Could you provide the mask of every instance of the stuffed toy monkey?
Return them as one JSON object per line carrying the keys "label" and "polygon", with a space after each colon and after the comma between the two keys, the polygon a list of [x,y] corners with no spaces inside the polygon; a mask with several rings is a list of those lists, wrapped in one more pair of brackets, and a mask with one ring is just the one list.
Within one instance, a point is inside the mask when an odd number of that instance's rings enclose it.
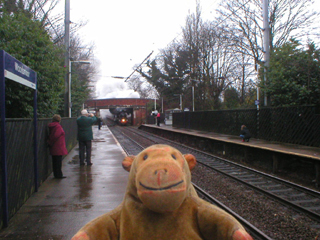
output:
{"label": "stuffed toy monkey", "polygon": [[121,204],[113,210],[95,219],[88,223],[83,227],[73,236],[72,240],[167,240],[198,240],[202,239],[209,240],[252,240],[252,238],[236,219],[221,209],[199,198],[191,182],[191,175],[190,171],[196,166],[196,160],[194,156],[190,154],[183,155],[176,149],[170,146],[157,144],[149,147],[145,149],[136,156],[128,156],[123,160],[122,165],[125,170],[129,171],[129,179],[125,196]]}

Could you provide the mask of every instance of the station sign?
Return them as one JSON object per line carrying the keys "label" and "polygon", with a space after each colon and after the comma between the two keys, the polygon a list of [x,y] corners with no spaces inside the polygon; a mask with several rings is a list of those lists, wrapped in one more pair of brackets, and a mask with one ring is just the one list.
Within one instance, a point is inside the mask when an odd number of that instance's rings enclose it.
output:
{"label": "station sign", "polygon": [[[37,77],[36,72],[13,57],[9,54],[4,51],[5,50],[0,50],[0,121],[0,149],[1,179],[2,211],[2,222],[4,227],[8,227],[9,216],[9,212],[8,205],[9,207],[8,194],[8,174],[7,157],[7,153],[6,140],[7,142],[6,132],[5,95],[5,79],[9,79],[33,89],[34,94],[33,109],[33,119],[34,117],[33,126],[34,124],[33,133],[34,173],[34,182],[35,186],[34,189],[36,193],[38,190],[38,157],[37,134]],[[13,176],[9,176],[12,178]]]}
{"label": "station sign", "polygon": [[4,60],[4,77],[11,80],[15,81],[30,88],[35,89],[37,84],[36,81],[36,72],[13,57],[7,53],[5,51],[1,50],[1,54]]}

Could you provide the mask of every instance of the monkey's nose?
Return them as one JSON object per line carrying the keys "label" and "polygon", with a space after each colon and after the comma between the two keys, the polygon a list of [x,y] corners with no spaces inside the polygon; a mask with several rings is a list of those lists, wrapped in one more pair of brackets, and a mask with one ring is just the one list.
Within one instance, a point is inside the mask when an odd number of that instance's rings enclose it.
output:
{"label": "monkey's nose", "polygon": [[159,170],[155,170],[154,174],[156,175],[161,174],[166,174],[167,173],[167,169],[157,169]]}

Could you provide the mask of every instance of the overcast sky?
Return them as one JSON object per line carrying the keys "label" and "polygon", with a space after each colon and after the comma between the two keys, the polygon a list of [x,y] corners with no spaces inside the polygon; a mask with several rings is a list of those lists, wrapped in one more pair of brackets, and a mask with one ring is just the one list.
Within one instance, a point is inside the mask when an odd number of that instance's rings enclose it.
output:
{"label": "overcast sky", "polygon": [[[114,76],[128,77],[132,72],[135,65],[139,64],[153,51],[154,57],[159,49],[163,49],[175,38],[181,34],[181,29],[185,24],[185,19],[189,13],[195,12],[196,0],[163,0],[159,1],[151,0],[123,0],[119,1],[115,0],[111,1],[107,0],[70,0],[70,18],[71,22],[78,22],[81,20],[87,20],[88,24],[78,32],[78,33],[85,43],[92,43],[96,46],[95,53],[95,59],[101,62],[97,86],[97,94],[99,98],[132,97],[138,97],[138,94],[130,90],[126,90],[125,80],[110,78]],[[215,10],[220,0],[199,0],[202,7],[202,16],[207,19],[214,18]],[[65,8],[65,1],[61,0],[59,7],[63,13]],[[316,0],[319,6],[320,0]]]}
{"label": "overcast sky", "polygon": [[[164,48],[175,38],[181,34],[181,27],[185,25],[185,20],[189,12],[195,12],[196,0],[163,0],[159,1],[149,0],[125,0],[119,1],[97,0],[70,0],[70,18],[71,22],[79,22],[86,19],[89,23],[77,33],[85,43],[92,43],[96,46],[95,53],[95,58],[101,63],[100,68],[100,73],[98,77],[97,92],[98,97],[103,98],[126,97],[139,97],[138,94],[128,90],[124,80],[111,78],[111,76],[116,76],[127,77],[132,73],[135,65],[139,64],[154,50],[153,56],[157,55],[158,49]],[[203,14],[209,15],[213,15],[217,4],[220,0],[202,0]],[[61,13],[65,11],[65,1],[61,0],[58,7]]]}

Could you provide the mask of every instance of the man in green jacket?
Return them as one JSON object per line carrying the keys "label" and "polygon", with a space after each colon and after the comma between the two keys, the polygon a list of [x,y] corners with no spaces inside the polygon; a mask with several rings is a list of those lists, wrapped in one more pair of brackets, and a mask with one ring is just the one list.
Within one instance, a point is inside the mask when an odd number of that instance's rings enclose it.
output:
{"label": "man in green jacket", "polygon": [[91,157],[92,142],[93,138],[92,125],[97,121],[97,117],[90,113],[90,115],[85,108],[84,110],[81,111],[81,116],[77,119],[78,133],[77,138],[79,142],[79,150],[80,166],[81,166],[85,165],[84,160],[84,156],[86,151],[86,162],[88,166],[92,166]]}

